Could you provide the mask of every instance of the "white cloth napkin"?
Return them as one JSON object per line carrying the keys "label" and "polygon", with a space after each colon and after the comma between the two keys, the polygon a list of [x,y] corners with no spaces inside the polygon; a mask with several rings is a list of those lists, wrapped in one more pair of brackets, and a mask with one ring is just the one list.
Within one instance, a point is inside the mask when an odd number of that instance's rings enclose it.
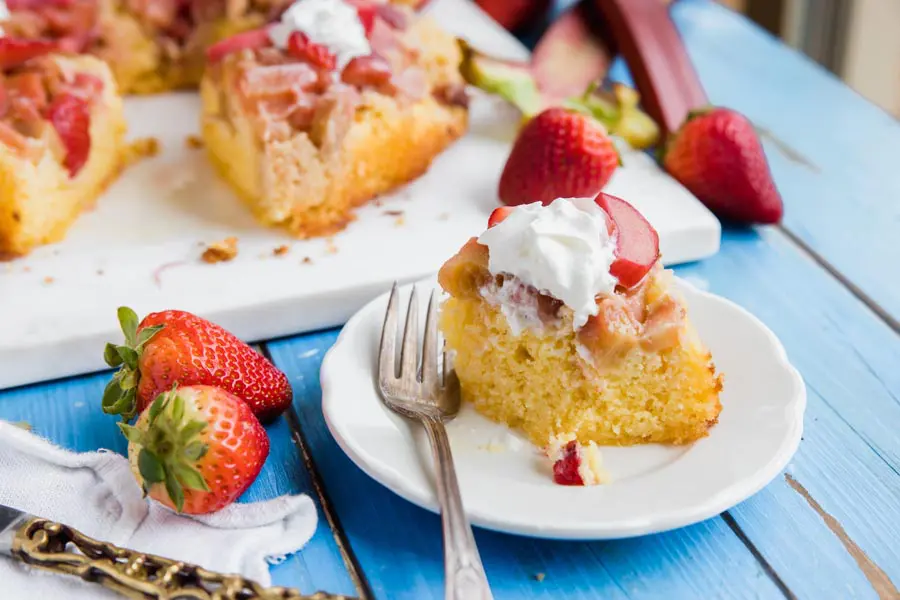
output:
{"label": "white cloth napkin", "polygon": [[[316,507],[307,495],[285,496],[259,503],[234,503],[216,513],[200,517],[182,516],[143,497],[124,456],[106,451],[74,454],[7,422],[0,421],[0,503],[45,518],[69,525],[89,536],[124,547],[193,563],[222,573],[238,573],[269,586],[271,580],[267,566],[300,549],[313,536],[317,523]],[[121,598],[98,585],[83,582],[76,577],[51,574],[25,566],[2,555],[0,559],[1,596],[6,600],[41,598],[92,599]]]}

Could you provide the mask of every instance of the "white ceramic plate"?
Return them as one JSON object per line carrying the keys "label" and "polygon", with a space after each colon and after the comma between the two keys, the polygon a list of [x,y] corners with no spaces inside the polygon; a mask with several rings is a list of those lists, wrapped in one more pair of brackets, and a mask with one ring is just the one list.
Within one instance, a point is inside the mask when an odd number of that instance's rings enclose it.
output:
{"label": "white ceramic plate", "polygon": [[[488,421],[468,406],[447,426],[466,509],[474,525],[517,534],[560,539],[607,539],[649,534],[692,524],[716,515],[756,493],[781,472],[799,446],[806,402],[805,385],[775,335],[754,316],[728,300],[699,290],[681,280],[676,280],[688,303],[691,317],[725,379],[720,420],[708,437],[686,447],[675,448],[658,445],[603,449],[604,463],[614,481],[597,487],[565,487],[552,483],[550,463],[537,448],[503,426]],[[419,425],[399,418],[383,406],[376,392],[376,356],[387,299],[387,293],[368,304],[349,321],[322,365],[323,411],[326,422],[338,444],[363,471],[399,495],[426,509],[437,511],[433,473],[427,441]],[[432,279],[419,284],[425,293],[437,285]],[[423,315],[428,293],[420,295]]]}

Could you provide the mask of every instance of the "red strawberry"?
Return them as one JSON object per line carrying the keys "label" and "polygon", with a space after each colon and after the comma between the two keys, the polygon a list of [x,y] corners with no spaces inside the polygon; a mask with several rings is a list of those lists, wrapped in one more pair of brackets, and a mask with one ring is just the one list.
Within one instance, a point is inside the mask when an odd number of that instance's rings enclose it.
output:
{"label": "red strawberry", "polygon": [[213,64],[218,62],[228,55],[235,52],[246,49],[256,49],[271,46],[272,43],[268,33],[268,27],[252,30],[240,33],[225,39],[214,44],[208,48],[206,53],[208,62]]}
{"label": "red strawberry", "polygon": [[579,471],[579,467],[581,463],[580,448],[576,440],[571,440],[560,450],[560,455],[555,461],[553,467],[553,478],[554,482],[560,485],[564,485],[583,486],[585,483]]}
{"label": "red strawberry", "polygon": [[752,124],[743,115],[726,108],[713,108],[692,113],[666,146],[662,159],[665,169],[703,202],[708,208],[721,217],[739,222],[770,224],[779,223],[783,214],[783,203],[774,183],[762,146]]}
{"label": "red strawberry", "polygon": [[603,126],[592,118],[576,111],[555,107],[544,110],[522,128],[505,165],[499,184],[499,198],[506,205],[516,205],[538,201],[547,204],[560,197],[595,197],[607,183],[620,163],[618,152]]}
{"label": "red strawberry", "polygon": [[324,46],[310,41],[307,35],[299,31],[295,31],[289,36],[287,47],[288,53],[298,59],[303,60],[309,63],[313,66],[330,71],[334,69],[336,65],[336,57]]}
{"label": "red strawberry", "polygon": [[0,37],[0,69],[6,70],[19,65],[33,58],[47,54],[57,49],[57,45],[54,41],[37,39],[29,40],[7,37]]}
{"label": "red strawberry", "polygon": [[377,13],[377,6],[375,3],[365,0],[358,0],[352,4],[354,4],[357,10],[358,17],[363,26],[365,33],[367,36],[372,30]]}
{"label": "red strawberry", "polygon": [[104,354],[105,360],[111,367],[121,367],[103,393],[103,410],[110,414],[121,414],[126,421],[143,411],[157,396],[175,385],[208,385],[220,387],[244,400],[259,420],[268,422],[280,415],[292,402],[292,390],[287,377],[262,355],[220,326],[187,312],[172,310],[149,314],[139,325],[137,316],[130,308],[120,307],[118,315],[125,338],[125,345],[107,344]]}
{"label": "red strawberry", "polygon": [[56,96],[46,110],[46,116],[59,135],[66,150],[64,165],[69,171],[70,177],[75,177],[87,161],[91,147],[90,124],[90,109],[87,100],[74,94],[66,92]]}
{"label": "red strawberry", "polygon": [[541,17],[550,9],[551,0],[474,0],[478,6],[502,26],[508,30],[514,30],[529,24]]}
{"label": "red strawberry", "polygon": [[660,256],[658,233],[636,208],[622,199],[601,192],[594,201],[608,214],[615,225],[616,257],[610,268],[611,273],[623,287],[630,288],[639,283],[654,265]]}
{"label": "red strawberry", "polygon": [[245,402],[220,388],[196,385],[179,388],[160,394],[140,417],[134,426],[123,423],[118,424],[128,440],[128,455],[133,473],[146,495],[180,513],[205,514],[219,510],[236,500],[257,477],[269,453],[269,441],[265,431]]}
{"label": "red strawberry", "polygon": [[488,228],[492,227],[496,225],[505,220],[508,215],[514,210],[514,207],[507,206],[497,208],[493,211],[489,217],[488,224]]}

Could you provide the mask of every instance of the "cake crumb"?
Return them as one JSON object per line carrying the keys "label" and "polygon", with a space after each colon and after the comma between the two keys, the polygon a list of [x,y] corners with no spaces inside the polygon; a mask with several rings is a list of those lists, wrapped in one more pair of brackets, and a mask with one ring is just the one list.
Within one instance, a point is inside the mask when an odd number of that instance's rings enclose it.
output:
{"label": "cake crumb", "polygon": [[237,248],[238,238],[231,236],[221,241],[212,243],[207,246],[201,257],[204,262],[212,264],[215,263],[229,261],[235,258],[238,253],[238,246]]}
{"label": "cake crumb", "polygon": [[123,161],[125,166],[129,166],[143,159],[154,157],[160,152],[160,144],[158,138],[152,137],[147,137],[138,139],[129,144],[125,151]]}
{"label": "cake crumb", "polygon": [[97,269],[96,273],[98,276],[102,276],[105,273],[103,269]]}
{"label": "cake crumb", "polygon": [[381,198],[377,198],[373,199],[372,203],[375,207],[379,207],[383,206],[383,202]]}
{"label": "cake crumb", "polygon": [[336,254],[338,251],[338,247],[334,243],[334,239],[330,237],[326,239],[326,253],[331,254]]}
{"label": "cake crumb", "polygon": [[43,280],[44,283],[48,285],[54,283],[55,279],[51,276],[45,276]]}
{"label": "cake crumb", "polygon": [[281,245],[272,250],[272,254],[275,256],[282,256],[286,254],[290,251],[290,247],[286,245]]}
{"label": "cake crumb", "polygon": [[31,267],[29,266],[24,266],[22,270],[26,273],[30,273],[31,271]]}
{"label": "cake crumb", "polygon": [[445,212],[440,214],[439,214],[437,218],[440,221],[444,221],[448,220],[450,216],[449,213]]}
{"label": "cake crumb", "polygon": [[402,227],[405,223],[405,218],[402,216],[400,216],[395,219],[394,225],[397,227]]}
{"label": "cake crumb", "polygon": [[205,145],[203,140],[199,136],[195,134],[191,134],[186,137],[185,140],[186,147],[190,149],[202,149]]}
{"label": "cake crumb", "polygon": [[400,216],[404,215],[404,211],[400,210],[388,210],[383,212],[387,216]]}
{"label": "cake crumb", "polygon": [[312,264],[313,261],[312,261],[311,257],[307,256],[306,257],[305,256],[301,262],[301,263],[307,265]]}
{"label": "cake crumb", "polygon": [[542,582],[545,578],[545,574],[541,572],[534,574],[534,579],[538,582]]}

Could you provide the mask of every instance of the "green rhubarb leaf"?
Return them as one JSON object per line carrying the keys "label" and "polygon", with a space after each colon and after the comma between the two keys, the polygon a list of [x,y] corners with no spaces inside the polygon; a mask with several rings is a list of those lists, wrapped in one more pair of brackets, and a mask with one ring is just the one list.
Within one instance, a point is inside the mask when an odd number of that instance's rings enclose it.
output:
{"label": "green rhubarb leaf", "polygon": [[119,353],[116,345],[111,343],[107,343],[104,350],[104,360],[109,367],[117,367],[121,365],[123,361],[121,356]]}
{"label": "green rhubarb leaf", "polygon": [[167,474],[162,462],[154,453],[143,447],[138,456],[138,468],[142,478],[149,485],[162,482],[167,479]]}
{"label": "green rhubarb leaf", "polygon": [[122,330],[125,337],[126,345],[134,347],[136,343],[137,328],[139,323],[136,313],[128,307],[123,306],[118,309],[117,313],[119,322]]}

